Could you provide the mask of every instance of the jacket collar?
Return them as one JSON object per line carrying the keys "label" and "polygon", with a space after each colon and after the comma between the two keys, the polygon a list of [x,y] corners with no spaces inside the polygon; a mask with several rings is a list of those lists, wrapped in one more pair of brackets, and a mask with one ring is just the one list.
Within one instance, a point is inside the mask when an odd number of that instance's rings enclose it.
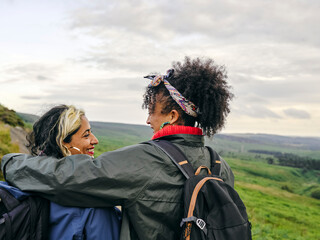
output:
{"label": "jacket collar", "polygon": [[203,134],[202,130],[199,128],[194,127],[177,125],[175,126],[170,125],[163,128],[157,132],[153,135],[152,140],[168,136],[172,135],[183,134],[193,135],[202,136]]}

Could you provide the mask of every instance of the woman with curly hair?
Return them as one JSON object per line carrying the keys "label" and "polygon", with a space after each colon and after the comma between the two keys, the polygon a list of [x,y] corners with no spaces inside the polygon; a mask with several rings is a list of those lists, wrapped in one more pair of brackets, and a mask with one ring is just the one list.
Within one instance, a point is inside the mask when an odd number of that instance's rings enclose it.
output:
{"label": "woman with curly hair", "polygon": [[[163,239],[170,240],[179,239],[181,232],[180,224],[183,214],[183,188],[185,180],[184,176],[167,155],[151,142],[145,142],[102,154],[98,157],[92,160],[88,157],[79,155],[62,158],[55,165],[50,167],[46,165],[51,159],[47,157],[36,158],[28,156],[5,156],[2,161],[2,168],[7,162],[6,171],[6,178],[23,190],[33,190],[41,193],[44,197],[61,204],[74,204],[85,207],[122,205],[123,216],[120,239],[125,240],[152,239]],[[164,75],[150,75],[146,77],[151,80],[144,95],[143,108],[147,108],[149,112],[147,122],[154,131],[153,140],[164,139],[175,145],[182,150],[194,169],[203,165],[211,168],[210,152],[204,145],[204,134],[210,137],[224,126],[229,109],[229,103],[233,96],[227,83],[227,76],[223,67],[217,65],[210,59],[194,59],[186,58],[184,62],[174,63],[172,69]],[[221,159],[221,166],[220,177],[233,188],[234,180],[232,172],[225,160]],[[29,175],[36,175],[30,182]],[[21,176],[15,176],[19,171]],[[39,165],[43,166],[39,172]]]}
{"label": "woman with curly hair", "polygon": [[233,96],[226,81],[227,76],[224,68],[214,64],[214,60],[210,59],[203,61],[199,58],[192,60],[186,56],[184,63],[178,62],[173,64],[173,68],[169,70],[166,75],[154,75],[144,77],[152,80],[145,93],[143,107],[149,109],[149,116],[147,122],[155,132],[159,130],[161,126],[158,126],[160,119],[166,115],[168,121],[164,121],[161,125],[165,125],[196,126],[202,129],[206,136],[210,137],[223,127],[225,123],[226,117],[230,111],[229,107],[229,103]]}

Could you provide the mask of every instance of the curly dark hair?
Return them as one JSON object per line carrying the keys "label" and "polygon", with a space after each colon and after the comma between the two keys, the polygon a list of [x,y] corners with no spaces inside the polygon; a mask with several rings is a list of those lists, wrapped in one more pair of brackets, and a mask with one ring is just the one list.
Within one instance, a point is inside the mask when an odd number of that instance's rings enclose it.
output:
{"label": "curly dark hair", "polygon": [[144,96],[142,108],[154,111],[156,101],[163,103],[162,113],[166,114],[173,110],[177,110],[180,115],[180,121],[183,125],[200,127],[207,136],[213,136],[216,132],[224,127],[225,123],[226,117],[230,111],[229,105],[234,95],[230,91],[230,87],[227,83],[227,74],[224,66],[219,66],[211,59],[202,59],[198,58],[194,59],[190,59],[190,57],[185,57],[184,62],[173,62],[174,75],[169,80],[170,84],[174,87],[187,99],[195,104],[198,108],[200,112],[196,118],[185,113],[182,109],[173,99],[170,95],[163,82],[155,87],[147,87]]}
{"label": "curly dark hair", "polygon": [[[27,146],[30,150],[32,155],[37,155],[41,152],[49,156],[53,156],[57,158],[62,158],[64,156],[56,140],[59,130],[59,120],[62,113],[70,107],[66,105],[59,105],[52,108],[47,112],[38,120],[34,123],[33,127],[33,131],[27,135],[28,144]],[[64,140],[66,142],[71,142],[71,137],[79,129],[75,129],[77,130],[67,136]]]}

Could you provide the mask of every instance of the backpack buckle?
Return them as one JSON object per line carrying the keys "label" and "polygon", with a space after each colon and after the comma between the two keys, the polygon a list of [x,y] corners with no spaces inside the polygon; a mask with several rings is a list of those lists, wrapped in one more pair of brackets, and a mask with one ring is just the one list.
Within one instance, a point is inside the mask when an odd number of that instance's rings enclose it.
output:
{"label": "backpack buckle", "polygon": [[196,220],[196,224],[202,231],[204,229],[206,225],[205,221],[199,218]]}

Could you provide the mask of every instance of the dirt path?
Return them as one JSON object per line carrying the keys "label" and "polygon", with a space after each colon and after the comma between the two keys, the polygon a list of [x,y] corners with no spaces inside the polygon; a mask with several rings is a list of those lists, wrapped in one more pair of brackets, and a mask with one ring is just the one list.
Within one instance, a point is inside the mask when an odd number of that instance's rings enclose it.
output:
{"label": "dirt path", "polygon": [[23,153],[29,153],[29,152],[26,146],[25,146],[27,143],[26,137],[27,133],[25,130],[20,127],[11,127],[10,130],[11,142],[19,145],[20,152]]}

